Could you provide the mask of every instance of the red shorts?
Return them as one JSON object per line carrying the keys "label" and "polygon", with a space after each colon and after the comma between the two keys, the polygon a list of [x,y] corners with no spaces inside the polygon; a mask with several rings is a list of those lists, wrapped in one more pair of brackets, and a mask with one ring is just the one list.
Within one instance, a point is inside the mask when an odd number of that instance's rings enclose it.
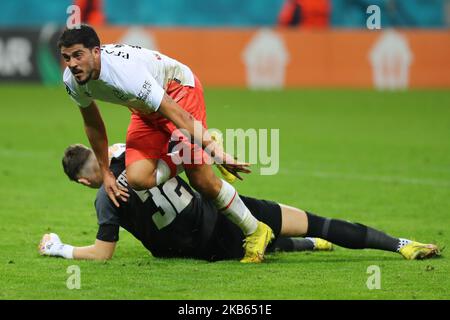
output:
{"label": "red shorts", "polygon": [[[126,166],[136,161],[144,159],[159,159],[168,153],[169,143],[173,133],[177,128],[171,121],[165,118],[160,113],[156,112],[148,115],[132,113],[130,124],[128,128],[126,140]],[[207,128],[206,123],[206,110],[203,93],[203,87],[198,79],[195,75],[195,87],[184,86],[173,80],[167,86],[166,93],[185,110],[195,117],[195,119],[201,122],[204,128]],[[186,137],[177,135],[179,140],[191,150],[191,164],[195,164],[204,163],[207,156],[205,152],[198,146],[187,141]]]}

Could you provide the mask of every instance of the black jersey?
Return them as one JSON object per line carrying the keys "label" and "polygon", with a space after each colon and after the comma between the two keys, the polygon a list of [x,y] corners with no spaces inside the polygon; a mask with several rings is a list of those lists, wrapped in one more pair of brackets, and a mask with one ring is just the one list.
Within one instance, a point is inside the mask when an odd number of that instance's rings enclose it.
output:
{"label": "black jersey", "polygon": [[120,202],[120,208],[114,207],[103,187],[98,191],[95,203],[100,230],[96,238],[106,241],[117,241],[119,226],[123,227],[141,241],[144,246],[155,256],[192,256],[201,254],[203,248],[210,238],[216,224],[217,214],[213,214],[215,209],[211,202],[202,202],[200,195],[194,191],[180,177],[174,177],[160,186],[145,191],[135,191],[129,187],[125,177],[124,154],[118,158],[113,158],[110,167],[116,177],[119,184],[128,188],[129,198],[127,202]]}
{"label": "black jersey", "polygon": [[[224,215],[220,214],[212,202],[203,198],[196,192],[180,177],[174,177],[161,185],[144,191],[135,191],[128,186],[125,173],[124,154],[119,157],[112,159],[110,168],[116,177],[118,183],[127,188],[130,195],[127,202],[120,201],[120,208],[115,207],[102,186],[99,190],[95,202],[99,226],[97,239],[105,241],[119,241],[119,225],[135,236],[156,257],[188,257],[215,260],[239,258],[243,256],[242,242],[244,236],[239,228],[229,221]],[[274,231],[277,236],[281,226],[281,211],[279,205],[272,202],[241,197],[244,202],[257,219],[266,222]]]}

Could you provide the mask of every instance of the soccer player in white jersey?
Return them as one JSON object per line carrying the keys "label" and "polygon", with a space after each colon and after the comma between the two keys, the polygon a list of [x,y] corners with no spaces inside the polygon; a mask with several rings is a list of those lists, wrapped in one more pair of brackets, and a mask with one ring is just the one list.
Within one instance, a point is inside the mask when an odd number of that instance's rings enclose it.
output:
{"label": "soccer player in white jersey", "polygon": [[[85,131],[102,171],[104,188],[113,203],[119,207],[118,199],[123,191],[108,167],[108,142],[105,126],[97,106],[94,100],[100,100],[128,107],[132,112],[126,140],[126,168],[128,180],[131,187],[136,190],[150,189],[176,175],[176,169],[167,158],[169,141],[174,139],[186,146],[192,162],[182,162],[190,184],[205,197],[213,200],[217,208],[243,231],[246,236],[244,244],[245,256],[241,261],[245,263],[259,262],[263,260],[265,249],[273,237],[273,232],[270,227],[255,218],[240,198],[235,189],[227,182],[217,177],[208,162],[208,155],[212,156],[215,162],[222,164],[230,172],[238,177],[240,172],[250,173],[247,163],[240,163],[223,151],[222,146],[214,141],[206,130],[206,113],[202,86],[199,80],[187,66],[158,52],[134,46],[124,45],[105,45],[100,48],[100,41],[94,29],[83,24],[79,29],[65,29],[58,40],[58,47],[66,64],[64,79],[66,90],[79,107],[84,121]],[[193,142],[177,132],[176,128],[185,130],[197,141]],[[200,137],[194,133],[196,126],[201,128]],[[203,150],[207,148],[209,155]],[[186,151],[182,158],[186,159]]]}

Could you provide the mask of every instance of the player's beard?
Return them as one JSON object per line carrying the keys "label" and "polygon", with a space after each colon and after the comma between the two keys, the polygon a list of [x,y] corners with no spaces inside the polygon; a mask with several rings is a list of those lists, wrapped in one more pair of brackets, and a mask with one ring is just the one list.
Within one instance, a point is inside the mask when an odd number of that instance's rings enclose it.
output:
{"label": "player's beard", "polygon": [[81,80],[80,81],[75,77],[76,82],[80,85],[83,85],[87,83],[92,77],[92,75],[93,71],[91,71],[87,77],[85,78],[87,79]]}

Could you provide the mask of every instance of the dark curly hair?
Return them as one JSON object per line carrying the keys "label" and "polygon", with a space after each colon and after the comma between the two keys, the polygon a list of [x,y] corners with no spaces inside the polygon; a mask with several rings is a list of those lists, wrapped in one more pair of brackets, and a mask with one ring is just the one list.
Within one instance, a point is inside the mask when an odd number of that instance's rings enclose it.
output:
{"label": "dark curly hair", "polygon": [[61,34],[58,40],[57,45],[60,50],[62,46],[66,47],[70,47],[76,44],[83,44],[87,48],[92,49],[92,48],[100,46],[100,40],[95,30],[90,26],[86,24],[82,24],[79,28],[65,28]]}

